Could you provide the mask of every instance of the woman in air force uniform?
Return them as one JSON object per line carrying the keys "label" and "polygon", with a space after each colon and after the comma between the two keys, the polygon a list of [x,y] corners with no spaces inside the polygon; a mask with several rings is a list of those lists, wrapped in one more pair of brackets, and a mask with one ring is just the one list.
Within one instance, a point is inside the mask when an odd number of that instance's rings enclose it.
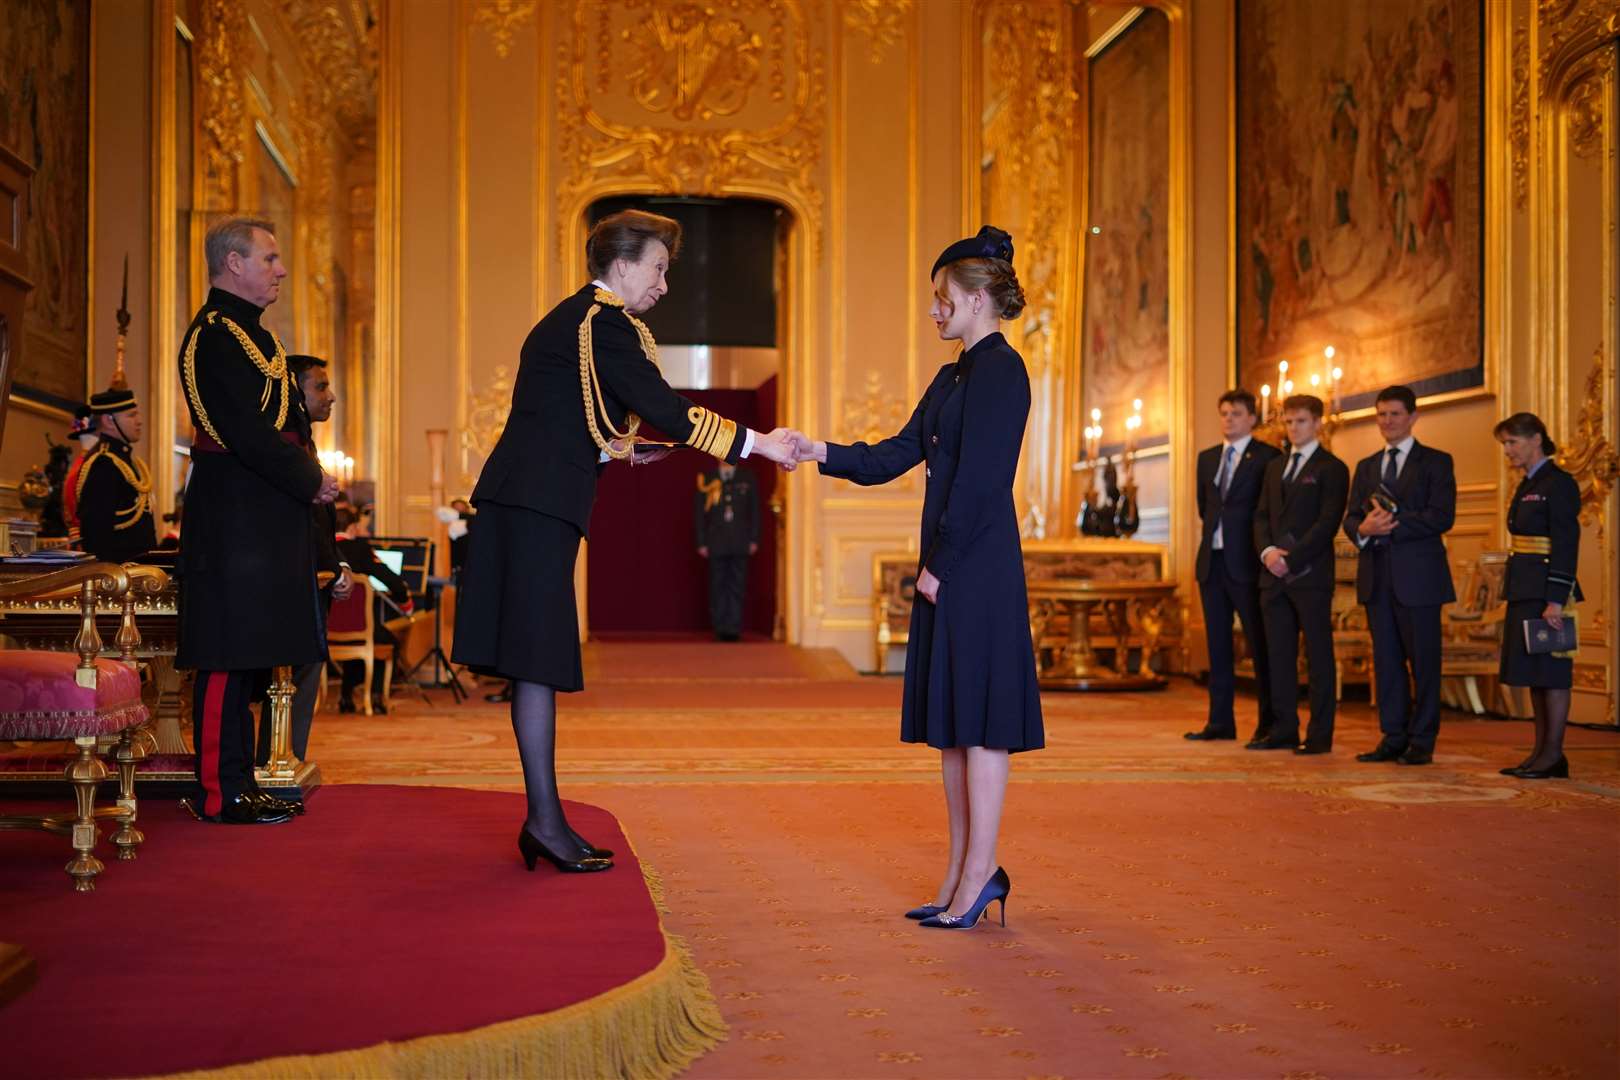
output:
{"label": "woman in air force uniform", "polygon": [[567,873],[609,869],[612,851],[596,848],[568,827],[558,793],[555,772],[555,694],[584,688],[573,576],[580,540],[586,536],[599,471],[612,459],[648,463],[669,452],[635,444],[640,417],[683,444],[732,463],[755,452],[792,466],[794,447],[780,432],[760,436],[682,397],[664,381],[657,366],[656,343],[639,318],[666,293],[665,271],[680,247],[680,224],[669,218],[630,209],[606,217],[591,230],[586,250],[588,272],[595,279],[551,310],[531,331],[522,347],[509,418],[471,496],[475,505],[459,596],[453,659],[477,672],[512,680],[512,719],[524,770],[528,812],[518,845],[530,871],[541,857]]}
{"label": "woman in air force uniform", "polygon": [[1573,653],[1528,652],[1525,629],[1527,621],[1544,619],[1556,629],[1575,617],[1569,607],[1583,598],[1576,577],[1579,550],[1581,497],[1577,482],[1551,459],[1557,448],[1540,419],[1531,413],[1517,413],[1498,423],[1493,432],[1510,464],[1526,471],[1506,512],[1511,551],[1503,590],[1506,604],[1499,678],[1504,685],[1530,687],[1535,723],[1535,748],[1521,765],[1500,770],[1503,774],[1526,779],[1568,778],[1568,764],[1563,753],[1563,739],[1571,702]]}

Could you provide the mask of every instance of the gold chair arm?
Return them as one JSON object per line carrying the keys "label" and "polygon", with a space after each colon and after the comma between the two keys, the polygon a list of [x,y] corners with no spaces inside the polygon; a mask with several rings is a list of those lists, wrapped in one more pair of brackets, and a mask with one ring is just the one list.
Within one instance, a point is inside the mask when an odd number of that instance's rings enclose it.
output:
{"label": "gold chair arm", "polygon": [[122,598],[122,612],[119,629],[115,640],[121,659],[133,665],[137,662],[136,653],[142,639],[135,620],[134,609],[138,595],[154,596],[162,593],[168,584],[169,578],[166,572],[156,567],[133,563],[123,566],[129,577],[130,584]]}

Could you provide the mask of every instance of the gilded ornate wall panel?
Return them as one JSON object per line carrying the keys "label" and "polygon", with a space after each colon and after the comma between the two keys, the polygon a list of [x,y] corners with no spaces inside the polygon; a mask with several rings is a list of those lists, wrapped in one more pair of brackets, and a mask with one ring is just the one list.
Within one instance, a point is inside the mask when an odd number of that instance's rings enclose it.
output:
{"label": "gilded ornate wall panel", "polygon": [[1617,722],[1615,674],[1620,668],[1620,637],[1615,624],[1620,598],[1615,541],[1620,518],[1613,487],[1620,470],[1620,422],[1616,392],[1616,358],[1620,343],[1620,313],[1616,295],[1620,266],[1616,237],[1620,222],[1620,174],[1616,165],[1620,103],[1620,10],[1601,0],[1538,0],[1533,44],[1526,59],[1534,58],[1536,99],[1531,109],[1527,140],[1532,246],[1538,267],[1534,320],[1538,329],[1534,367],[1546,375],[1531,382],[1530,405],[1547,421],[1561,445],[1560,460],[1581,483],[1584,504],[1580,576],[1587,599],[1581,610],[1581,651],[1577,658],[1576,719]]}

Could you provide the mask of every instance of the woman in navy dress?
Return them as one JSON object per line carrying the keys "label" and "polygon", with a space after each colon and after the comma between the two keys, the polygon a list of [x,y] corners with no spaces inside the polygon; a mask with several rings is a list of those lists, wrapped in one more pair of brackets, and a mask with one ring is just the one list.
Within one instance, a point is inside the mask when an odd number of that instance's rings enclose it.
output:
{"label": "woman in navy dress", "polygon": [[819,462],[821,473],[866,485],[885,484],[924,463],[926,479],[917,584],[907,651],[901,738],[940,749],[949,824],[950,848],[947,871],[933,902],[906,913],[931,928],[972,928],[992,901],[1000,899],[1003,924],[1010,881],[995,856],[1011,753],[1043,747],[1044,733],[1030,630],[1020,538],[1012,490],[1030,404],[1029,380],[1022,359],[999,332],[998,323],[1019,315],[1025,301],[1012,266],[1013,246],[1009,235],[988,225],[978,235],[949,246],[932,268],[935,297],[929,312],[942,339],[961,341],[961,355],[938,371],[901,433],[873,445],[802,441],[801,457]]}
{"label": "woman in navy dress", "polygon": [[1579,550],[1581,497],[1578,482],[1551,459],[1556,448],[1542,421],[1532,413],[1517,413],[1497,424],[1494,432],[1510,465],[1525,470],[1506,514],[1511,548],[1504,584],[1505,613],[1499,676],[1502,684],[1530,688],[1535,724],[1535,745],[1531,754],[1521,765],[1500,770],[1502,774],[1524,779],[1568,778],[1568,764],[1563,752],[1563,740],[1571,703],[1573,654],[1546,653],[1532,654],[1526,648],[1524,625],[1529,620],[1544,619],[1558,629],[1571,613],[1565,608],[1583,598],[1576,578]]}

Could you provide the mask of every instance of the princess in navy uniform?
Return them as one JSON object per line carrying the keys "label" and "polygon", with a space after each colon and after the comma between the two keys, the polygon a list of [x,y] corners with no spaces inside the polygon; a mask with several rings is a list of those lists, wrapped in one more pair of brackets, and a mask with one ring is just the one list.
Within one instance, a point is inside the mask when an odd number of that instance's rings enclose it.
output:
{"label": "princess in navy uniform", "polygon": [[1569,772],[1562,745],[1571,703],[1573,653],[1528,653],[1524,627],[1528,620],[1544,619],[1556,629],[1574,615],[1565,609],[1583,598],[1576,577],[1579,549],[1581,496],[1577,482],[1551,459],[1557,449],[1542,421],[1533,414],[1520,412],[1498,423],[1493,430],[1510,464],[1525,471],[1506,513],[1511,549],[1503,596],[1507,603],[1499,676],[1504,685],[1530,687],[1535,723],[1535,750],[1518,766],[1500,770],[1502,774],[1527,779],[1568,778]]}
{"label": "princess in navy uniform", "polygon": [[1011,753],[1042,748],[1044,736],[1013,487],[1031,399],[1025,363],[998,330],[998,321],[1018,316],[1025,304],[1012,264],[1013,246],[1010,235],[987,225],[976,236],[950,245],[933,265],[934,299],[929,312],[942,340],[959,340],[964,351],[936,374],[901,433],[875,444],[802,443],[800,456],[820,462],[820,472],[864,485],[885,484],[926,463],[918,575],[907,652],[901,738],[940,749],[951,839],[947,871],[933,902],[905,913],[930,928],[973,928],[992,901],[1000,900],[1003,925],[1010,881],[995,855]]}
{"label": "princess in navy uniform", "polygon": [[552,309],[530,332],[522,347],[509,418],[479,477],[461,577],[452,660],[478,673],[512,680],[511,711],[524,774],[528,813],[517,844],[530,871],[541,857],[566,873],[610,869],[612,851],[597,847],[569,828],[559,796],[555,768],[556,693],[584,689],[573,573],[580,543],[588,528],[599,471],[614,459],[649,464],[669,451],[636,441],[641,417],[686,446],[733,464],[754,452],[794,468],[797,444],[782,429],[762,436],[687,400],[666,384],[657,365],[657,344],[640,316],[667,292],[666,270],[680,249],[681,227],[675,220],[630,209],[604,218],[593,227],[586,244],[587,270],[595,279]]}

